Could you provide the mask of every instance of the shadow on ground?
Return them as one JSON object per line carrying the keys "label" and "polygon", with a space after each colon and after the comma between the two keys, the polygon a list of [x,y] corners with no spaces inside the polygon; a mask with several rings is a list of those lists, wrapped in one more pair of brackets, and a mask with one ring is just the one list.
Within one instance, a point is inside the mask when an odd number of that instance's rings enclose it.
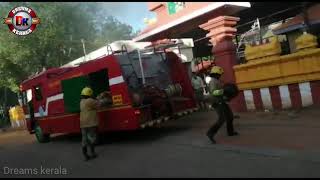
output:
{"label": "shadow on ground", "polygon": [[[146,143],[150,143],[165,137],[174,135],[183,132],[187,131],[191,128],[189,127],[168,126],[170,127],[150,128],[143,129],[131,131],[125,131],[113,132],[103,133],[99,134],[98,141],[98,145],[111,144],[122,144],[135,143],[135,144],[139,143],[143,144]],[[61,134],[52,137],[50,142],[66,142],[70,143],[75,142],[81,142],[81,134]]]}

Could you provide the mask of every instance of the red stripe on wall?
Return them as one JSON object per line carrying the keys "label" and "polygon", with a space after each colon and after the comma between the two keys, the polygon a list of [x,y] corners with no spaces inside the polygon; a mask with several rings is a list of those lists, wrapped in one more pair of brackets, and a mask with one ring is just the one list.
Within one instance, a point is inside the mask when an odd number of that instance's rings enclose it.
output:
{"label": "red stripe on wall", "polygon": [[320,81],[312,81],[311,83],[310,81],[311,91],[312,95],[313,103],[317,105],[320,105]]}
{"label": "red stripe on wall", "polygon": [[237,112],[246,112],[247,110],[246,104],[243,91],[240,91],[238,95],[239,96],[237,96],[231,100],[231,102],[229,103],[232,110],[232,111]]}
{"label": "red stripe on wall", "polygon": [[290,93],[290,97],[293,109],[294,108],[300,108],[302,107],[302,103],[300,91],[299,86],[298,84],[291,84],[287,86],[289,87],[288,88]]}
{"label": "red stripe on wall", "polygon": [[256,110],[260,110],[264,109],[262,100],[261,96],[260,89],[254,89],[252,90],[254,102]]}
{"label": "red stripe on wall", "polygon": [[282,109],[281,97],[280,94],[279,87],[277,86],[272,86],[274,87],[269,87],[269,90],[271,98],[272,104],[274,109],[278,110]]}

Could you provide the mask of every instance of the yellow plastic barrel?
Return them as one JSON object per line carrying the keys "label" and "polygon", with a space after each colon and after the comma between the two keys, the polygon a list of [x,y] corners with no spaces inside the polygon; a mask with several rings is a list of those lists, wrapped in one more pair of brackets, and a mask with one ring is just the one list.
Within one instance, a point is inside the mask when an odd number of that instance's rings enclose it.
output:
{"label": "yellow plastic barrel", "polygon": [[21,127],[25,126],[25,115],[21,106],[17,106],[10,108],[9,112],[10,120],[13,128],[14,127]]}

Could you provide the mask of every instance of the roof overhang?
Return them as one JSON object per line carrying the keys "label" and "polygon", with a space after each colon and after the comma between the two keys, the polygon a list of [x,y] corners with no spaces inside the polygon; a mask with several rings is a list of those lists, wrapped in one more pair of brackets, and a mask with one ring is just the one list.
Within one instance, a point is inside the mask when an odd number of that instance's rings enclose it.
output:
{"label": "roof overhang", "polygon": [[[286,22],[277,27],[273,30],[273,33],[277,35],[282,34],[300,29],[307,27],[306,26],[305,20],[303,12],[301,12]],[[309,23],[309,25],[318,25],[320,21],[320,14],[319,12],[320,4],[316,4],[314,5],[309,7],[306,11]]]}
{"label": "roof overhang", "polygon": [[[278,29],[274,30],[273,29],[273,34],[278,35],[283,34],[296,30],[305,28],[306,24],[303,22],[299,22],[299,23],[283,28]],[[320,24],[320,20],[313,20],[315,21],[310,21],[309,24],[311,25],[315,25]]]}
{"label": "roof overhang", "polygon": [[149,37],[155,35],[168,29],[173,27],[190,20],[208,13],[213,11],[221,7],[226,6],[231,6],[239,9],[239,11],[243,9],[244,8],[250,8],[251,6],[249,2],[216,2],[214,3],[213,3],[204,8],[202,8],[191,13],[187,15],[181,17],[166,24],[160,26],[150,31],[139,35],[135,38],[134,37],[133,41],[140,41],[144,40]]}

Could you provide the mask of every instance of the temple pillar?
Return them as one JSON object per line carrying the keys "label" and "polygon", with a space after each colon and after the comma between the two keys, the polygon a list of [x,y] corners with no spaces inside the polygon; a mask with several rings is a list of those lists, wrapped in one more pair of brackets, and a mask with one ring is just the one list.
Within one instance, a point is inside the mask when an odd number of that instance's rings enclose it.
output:
{"label": "temple pillar", "polygon": [[[221,79],[223,83],[236,83],[235,78],[233,67],[236,63],[237,58],[236,53],[236,47],[232,40],[235,35],[237,30],[234,27],[241,18],[236,17],[226,16],[220,16],[210,20],[206,23],[199,26],[201,28],[210,32],[206,36],[210,38],[210,42],[214,45],[212,51],[215,58],[215,64],[223,68],[225,72]],[[246,111],[246,106],[243,91],[240,91],[239,95],[233,99],[230,103],[230,105],[233,111],[238,112],[242,111]]]}

